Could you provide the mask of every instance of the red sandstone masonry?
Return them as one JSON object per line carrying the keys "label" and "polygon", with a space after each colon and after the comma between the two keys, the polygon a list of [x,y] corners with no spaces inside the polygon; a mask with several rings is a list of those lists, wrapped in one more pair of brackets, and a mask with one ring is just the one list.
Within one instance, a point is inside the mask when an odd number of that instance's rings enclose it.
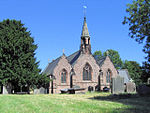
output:
{"label": "red sandstone masonry", "polygon": [[105,60],[103,66],[102,64],[101,68],[103,72],[103,83],[101,84],[102,86],[102,88],[106,86],[109,87],[110,84],[106,83],[106,74],[108,70],[109,69],[110,69],[112,73],[112,77],[118,76],[118,73],[116,69],[108,56],[107,56]]}
{"label": "red sandstone masonry", "polygon": [[[66,57],[67,56],[63,55],[57,65],[54,70],[54,73],[53,73],[56,79],[55,81],[54,79],[54,93],[60,93],[60,89],[69,88],[70,84],[70,73],[69,75],[71,68],[71,66],[66,58]],[[61,73],[64,68],[67,72],[66,83],[61,83]]]}
{"label": "red sandstone masonry", "polygon": [[[93,86],[95,89],[95,87],[98,83],[98,79],[99,71],[101,68],[103,72],[103,83],[100,84],[102,85],[101,89],[106,86],[109,87],[110,87],[108,83],[106,83],[106,72],[110,69],[112,73],[112,77],[114,77],[118,75],[118,73],[114,66],[109,57],[106,57],[106,58],[103,65],[100,68],[99,66],[96,62],[96,61],[91,54],[81,54],[77,60],[75,66],[74,64],[74,68],[73,66],[76,75],[74,76],[73,77],[73,85],[75,86],[79,86],[81,88],[86,88],[85,92],[87,91],[88,87],[89,86]],[[60,89],[70,88],[70,74],[71,66],[66,58],[66,57],[67,56],[63,55],[60,60],[58,64],[54,70],[54,74],[56,78],[56,80],[54,80],[54,93],[60,93]],[[91,66],[92,70],[92,80],[87,81],[83,80],[83,69],[86,63],[87,63]],[[67,76],[66,83],[61,83],[61,76],[60,74],[63,69],[65,69],[67,72]]]}
{"label": "red sandstone masonry", "polygon": [[[76,63],[74,66],[74,70],[76,74],[73,79],[74,85],[80,86],[80,88],[86,88],[86,92],[88,87],[89,86],[93,86],[94,88],[97,84],[99,72],[100,69],[98,65],[95,60],[91,54],[81,54]],[[83,80],[83,69],[86,63],[87,63],[91,66],[92,70],[92,80],[87,81]]]}

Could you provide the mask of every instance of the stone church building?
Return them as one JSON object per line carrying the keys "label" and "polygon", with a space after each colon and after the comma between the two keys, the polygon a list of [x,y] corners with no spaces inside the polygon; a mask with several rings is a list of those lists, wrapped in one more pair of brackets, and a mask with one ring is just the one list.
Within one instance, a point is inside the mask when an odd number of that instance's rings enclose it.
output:
{"label": "stone church building", "polygon": [[[91,46],[90,39],[91,39],[89,34],[86,21],[86,17],[84,17],[84,21],[82,30],[81,39],[80,49],[74,53],[69,56],[67,56],[64,54],[55,60],[54,60],[50,63],[47,66],[43,72],[44,73],[48,75],[53,76],[54,79],[53,82],[50,82],[49,91],[50,93],[52,88],[53,88],[53,93],[60,93],[60,90],[72,87],[85,88],[84,92],[88,91],[88,87],[91,86],[95,90],[97,86],[100,86],[101,91],[104,87],[106,87],[110,88],[111,78],[119,75],[118,74],[118,73],[112,62],[108,56],[104,57],[99,60],[96,60],[91,53]],[[73,72],[73,77],[72,75]]]}

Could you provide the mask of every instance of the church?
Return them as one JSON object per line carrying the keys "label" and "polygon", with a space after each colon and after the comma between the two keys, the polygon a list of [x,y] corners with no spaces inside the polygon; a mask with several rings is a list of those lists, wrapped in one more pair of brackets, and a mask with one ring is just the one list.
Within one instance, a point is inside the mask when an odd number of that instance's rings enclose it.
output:
{"label": "church", "polygon": [[91,52],[91,45],[90,40],[91,38],[89,34],[86,19],[86,17],[84,17],[83,28],[82,27],[81,40],[80,49],[74,53],[69,56],[66,56],[63,52],[63,55],[49,63],[43,72],[43,73],[49,75],[52,79],[53,77],[53,81],[50,82],[49,87],[49,92],[56,93],[61,93],[62,88],[63,89],[72,88],[84,88],[83,92],[84,92],[88,91],[89,87],[92,87],[93,91],[94,89],[95,91],[98,86],[100,91],[101,90],[105,87],[110,88],[111,82],[111,78],[114,77],[118,76],[118,72],[116,68],[114,66],[112,62],[108,56],[102,58],[98,60],[94,58]]}

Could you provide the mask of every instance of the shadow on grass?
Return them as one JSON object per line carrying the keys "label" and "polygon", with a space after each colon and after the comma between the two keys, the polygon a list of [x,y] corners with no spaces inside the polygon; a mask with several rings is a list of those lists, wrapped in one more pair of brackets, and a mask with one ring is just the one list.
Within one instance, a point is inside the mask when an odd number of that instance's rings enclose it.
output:
{"label": "shadow on grass", "polygon": [[137,94],[113,94],[115,95],[111,94],[108,96],[95,96],[92,98],[88,98],[94,100],[107,101],[118,102],[128,106],[128,107],[117,109],[114,110],[114,112],[132,113],[150,113],[150,96],[140,96]]}

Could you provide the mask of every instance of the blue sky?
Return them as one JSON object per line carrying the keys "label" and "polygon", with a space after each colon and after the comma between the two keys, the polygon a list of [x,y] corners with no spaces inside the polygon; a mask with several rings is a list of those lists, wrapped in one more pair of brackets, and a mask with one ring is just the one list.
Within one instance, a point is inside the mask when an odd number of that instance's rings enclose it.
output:
{"label": "blue sky", "polygon": [[131,4],[132,0],[0,0],[0,21],[7,18],[12,19],[21,20],[25,25],[31,32],[31,36],[35,38],[35,44],[38,44],[38,48],[36,51],[36,56],[38,61],[40,61],[39,67],[43,70],[48,64],[48,59],[52,60],[55,59],[63,54],[63,50],[64,48],[66,56],[67,56],[78,50],[80,45],[80,39],[83,22],[83,6],[86,5],[87,7],[86,15],[87,19],[87,23],[91,38],[92,53],[97,50],[101,50],[103,52],[109,49],[113,49],[119,52],[122,60],[132,60],[136,61],[141,64],[144,59],[145,55],[142,51],[143,45],[140,45],[128,36],[128,25],[122,25],[123,17],[128,14],[125,11],[127,2]]}

